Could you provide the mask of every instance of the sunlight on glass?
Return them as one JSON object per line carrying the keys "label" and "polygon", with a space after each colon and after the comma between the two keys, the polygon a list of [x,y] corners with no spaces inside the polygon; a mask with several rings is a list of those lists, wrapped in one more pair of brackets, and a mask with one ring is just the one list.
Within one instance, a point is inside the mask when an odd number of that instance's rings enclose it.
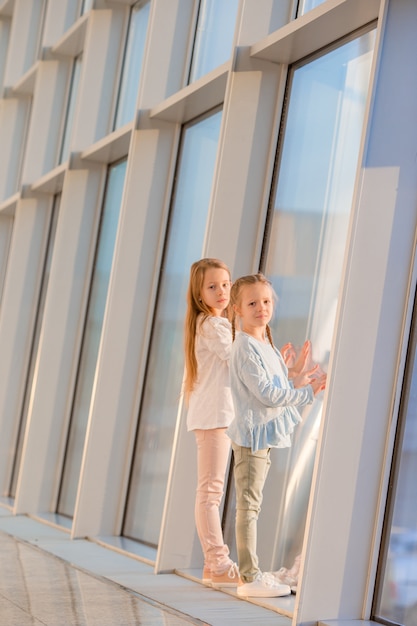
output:
{"label": "sunlight on glass", "polygon": [[[272,333],[279,347],[290,341],[299,349],[307,338],[312,340],[314,360],[327,370],[333,335],[337,302],[342,275],[344,258],[367,99],[375,35],[370,32],[294,70],[291,77],[289,103],[275,197],[265,272],[272,281],[279,299]],[[322,401],[318,399],[303,411],[303,422],[295,431],[292,447],[275,457],[272,472],[279,489],[275,496],[281,498],[278,523],[280,540],[274,558],[277,568],[284,563],[290,564],[301,550],[317,439],[322,410]]]}

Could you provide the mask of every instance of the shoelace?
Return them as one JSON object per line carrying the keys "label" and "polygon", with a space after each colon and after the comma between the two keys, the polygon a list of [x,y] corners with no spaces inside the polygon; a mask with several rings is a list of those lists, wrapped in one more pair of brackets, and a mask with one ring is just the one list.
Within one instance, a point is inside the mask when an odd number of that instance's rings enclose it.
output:
{"label": "shoelace", "polygon": [[228,577],[232,579],[234,579],[239,577],[239,571],[238,567],[236,563],[232,563],[232,564],[229,569],[228,573]]}

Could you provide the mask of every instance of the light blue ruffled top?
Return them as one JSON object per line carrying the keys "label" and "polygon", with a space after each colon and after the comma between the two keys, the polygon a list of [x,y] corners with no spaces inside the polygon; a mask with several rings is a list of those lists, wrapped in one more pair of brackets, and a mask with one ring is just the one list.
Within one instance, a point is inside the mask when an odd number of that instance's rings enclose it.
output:
{"label": "light blue ruffled top", "polygon": [[312,403],[314,398],[313,390],[310,385],[295,389],[288,378],[288,370],[279,350],[243,332],[238,332],[232,346],[230,366],[230,380],[235,416],[227,431],[227,433],[233,442],[244,447],[249,447],[254,451],[271,447],[291,447],[291,434],[301,418],[297,408]]}

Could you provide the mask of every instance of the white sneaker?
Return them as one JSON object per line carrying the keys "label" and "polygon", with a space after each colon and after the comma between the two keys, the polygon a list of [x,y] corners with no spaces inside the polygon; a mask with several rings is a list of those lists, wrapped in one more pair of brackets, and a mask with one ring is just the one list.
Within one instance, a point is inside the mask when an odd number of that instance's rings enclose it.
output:
{"label": "white sneaker", "polygon": [[244,583],[239,584],[237,588],[237,595],[243,597],[277,597],[289,595],[291,594],[290,586],[279,583],[275,577],[267,573],[259,573],[252,582]]}

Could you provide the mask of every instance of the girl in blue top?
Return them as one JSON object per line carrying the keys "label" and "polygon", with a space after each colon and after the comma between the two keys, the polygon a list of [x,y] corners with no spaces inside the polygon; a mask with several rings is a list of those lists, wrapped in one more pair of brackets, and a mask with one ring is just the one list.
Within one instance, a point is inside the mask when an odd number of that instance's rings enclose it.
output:
{"label": "girl in blue top", "polygon": [[[271,574],[261,572],[256,551],[257,539],[257,521],[261,506],[264,484],[270,465],[270,447],[290,447],[292,431],[301,420],[298,408],[313,402],[314,396],[326,386],[326,375],[319,372],[318,365],[306,372],[302,370],[290,382],[287,367],[279,350],[275,348],[268,324],[272,316],[274,293],[270,282],[261,273],[239,278],[232,286],[231,295],[234,316],[232,322],[233,342],[230,365],[230,380],[235,416],[227,431],[231,439],[234,458],[234,475],[236,494],[236,542],[240,580],[237,590],[238,596],[263,597],[274,597],[290,594],[290,586],[281,583]],[[235,333],[238,320],[240,332]]]}

